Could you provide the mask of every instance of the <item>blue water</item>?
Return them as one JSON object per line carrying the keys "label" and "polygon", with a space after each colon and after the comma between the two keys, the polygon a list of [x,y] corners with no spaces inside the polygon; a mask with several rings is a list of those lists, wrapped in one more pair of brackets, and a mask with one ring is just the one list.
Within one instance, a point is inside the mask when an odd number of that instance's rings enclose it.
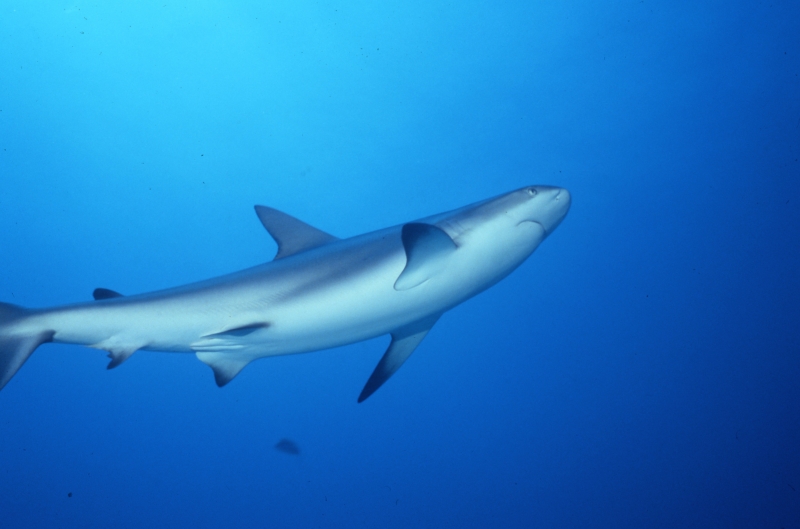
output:
{"label": "blue water", "polygon": [[[277,249],[252,212],[257,202],[280,209],[342,238],[458,207],[532,183],[566,186],[574,199],[568,218],[526,263],[498,285],[444,315],[404,367],[363,405],[355,399],[388,343],[388,336],[326,352],[258,360],[221,390],[207,367],[190,355],[140,352],[111,372],[104,352],[69,345],[42,345],[0,394],[0,526],[5,527],[398,527],[800,527],[800,6],[795,2],[373,2],[161,2],[4,2],[0,16],[0,300],[34,308],[88,300],[96,286],[134,294],[208,278],[267,261]],[[274,448],[284,438],[296,444],[299,456]]]}

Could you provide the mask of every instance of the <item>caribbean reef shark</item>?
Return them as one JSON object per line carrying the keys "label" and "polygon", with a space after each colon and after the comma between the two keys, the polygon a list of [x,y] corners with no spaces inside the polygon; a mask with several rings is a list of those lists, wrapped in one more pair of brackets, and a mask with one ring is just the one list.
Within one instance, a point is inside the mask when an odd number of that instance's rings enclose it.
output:
{"label": "caribbean reef shark", "polygon": [[28,309],[0,302],[0,388],[4,387],[38,346],[47,342],[79,344],[107,351],[110,358],[109,369],[120,365],[138,350],[196,353],[197,358],[212,368],[218,387],[227,384],[249,363],[258,358],[328,349],[391,333],[391,343],[357,399],[361,403],[389,379],[409,357],[443,313],[498,282],[520,265],[563,220],[572,202],[568,191],[557,187],[530,186],[446,213],[346,239],[339,239],[275,209],[256,205],[256,214],[279,247],[273,261],[221,277],[156,292],[126,296],[107,289],[95,289],[93,301],[45,309]]}

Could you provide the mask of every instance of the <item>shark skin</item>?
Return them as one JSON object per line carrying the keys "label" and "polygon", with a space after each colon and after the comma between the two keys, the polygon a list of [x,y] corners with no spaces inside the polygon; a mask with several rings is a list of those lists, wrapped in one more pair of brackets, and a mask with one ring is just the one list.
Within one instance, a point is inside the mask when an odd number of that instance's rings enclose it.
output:
{"label": "shark skin", "polygon": [[392,341],[357,400],[361,402],[373,393],[403,364],[443,313],[497,283],[521,264],[561,222],[570,208],[570,193],[564,189],[547,186],[530,186],[452,211],[347,239],[337,238],[274,209],[256,205],[257,216],[279,245],[274,261],[220,277],[170,289],[128,296],[104,288],[95,289],[93,301],[45,309],[28,309],[0,302],[0,388],[4,387],[39,344],[48,342],[80,344],[109,352],[109,369],[120,365],[138,350],[192,353],[213,369],[217,385],[224,386],[254,359],[328,349],[391,333]]}

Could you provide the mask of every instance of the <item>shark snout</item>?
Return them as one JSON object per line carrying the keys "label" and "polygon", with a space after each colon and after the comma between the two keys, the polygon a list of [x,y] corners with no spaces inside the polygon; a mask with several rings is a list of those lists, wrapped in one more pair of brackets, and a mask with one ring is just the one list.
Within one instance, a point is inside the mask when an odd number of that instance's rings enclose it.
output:
{"label": "shark snout", "polygon": [[571,197],[569,191],[563,188],[548,186],[534,186],[528,189],[535,190],[532,202],[533,209],[530,215],[530,220],[539,223],[544,229],[547,235],[553,232],[562,221],[568,212],[571,204]]}

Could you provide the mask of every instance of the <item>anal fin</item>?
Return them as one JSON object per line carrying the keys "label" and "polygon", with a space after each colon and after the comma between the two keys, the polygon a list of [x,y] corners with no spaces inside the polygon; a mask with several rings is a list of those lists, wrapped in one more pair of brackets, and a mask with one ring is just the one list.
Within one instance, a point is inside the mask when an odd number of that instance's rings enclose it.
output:
{"label": "anal fin", "polygon": [[122,348],[115,348],[108,351],[108,356],[111,360],[107,366],[107,369],[112,369],[120,365],[128,359],[138,349]]}
{"label": "anal fin", "polygon": [[392,341],[362,390],[358,398],[359,403],[363,402],[386,382],[402,365],[410,356],[436,322],[440,316],[439,314],[420,320],[392,332]]}
{"label": "anal fin", "polygon": [[89,347],[104,350],[108,352],[108,356],[111,360],[107,366],[107,369],[112,369],[120,365],[133,355],[133,353],[145,346],[147,343],[142,343],[135,340],[131,340],[118,336],[113,336]]}
{"label": "anal fin", "polygon": [[196,352],[197,358],[208,366],[212,368],[217,386],[222,387],[235,378],[242,369],[257,357],[250,354],[244,354],[232,352]]}

